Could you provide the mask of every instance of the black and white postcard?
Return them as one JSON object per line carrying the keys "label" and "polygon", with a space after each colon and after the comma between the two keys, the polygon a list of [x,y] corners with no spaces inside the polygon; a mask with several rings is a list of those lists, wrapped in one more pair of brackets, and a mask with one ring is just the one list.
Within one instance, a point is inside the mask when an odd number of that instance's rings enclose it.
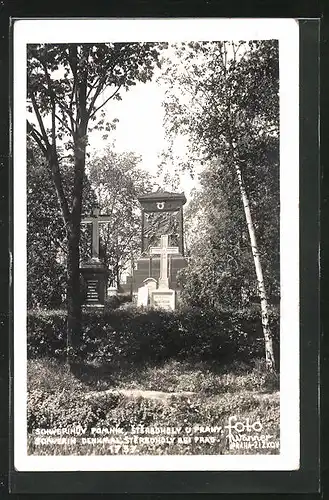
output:
{"label": "black and white postcard", "polygon": [[299,383],[299,26],[294,19],[24,19],[15,21],[13,29],[14,275],[14,464],[17,471],[163,471],[298,470],[300,462]]}

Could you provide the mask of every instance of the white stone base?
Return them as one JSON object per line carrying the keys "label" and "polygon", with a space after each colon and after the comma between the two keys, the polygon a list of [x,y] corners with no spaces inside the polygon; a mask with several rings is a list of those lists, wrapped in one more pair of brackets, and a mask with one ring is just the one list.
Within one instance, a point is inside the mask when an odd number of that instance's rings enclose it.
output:
{"label": "white stone base", "polygon": [[93,309],[98,308],[100,309],[104,308],[104,304],[84,304],[83,303],[82,308],[95,308]]}
{"label": "white stone base", "polygon": [[163,288],[160,288],[151,292],[150,293],[150,304],[152,307],[165,309],[168,310],[175,310],[176,306],[176,295],[175,290]]}

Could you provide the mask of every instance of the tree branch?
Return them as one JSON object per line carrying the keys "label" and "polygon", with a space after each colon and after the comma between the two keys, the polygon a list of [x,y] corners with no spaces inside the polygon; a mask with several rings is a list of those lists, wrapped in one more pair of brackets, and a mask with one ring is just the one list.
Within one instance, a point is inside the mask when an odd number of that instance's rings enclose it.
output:
{"label": "tree branch", "polygon": [[120,84],[118,88],[110,95],[99,107],[94,110],[90,116],[90,118],[96,114],[102,107],[106,105],[108,101],[114,97],[119,91],[122,86],[122,84]]}
{"label": "tree branch", "polygon": [[47,133],[40,112],[38,108],[38,105],[36,101],[35,96],[33,92],[31,92],[31,99],[33,107],[41,132],[46,148],[49,148],[50,146]]}
{"label": "tree branch", "polygon": [[67,129],[70,134],[72,133],[72,131],[62,118],[57,114],[55,114],[55,116],[60,123],[62,123],[63,127]]}
{"label": "tree branch", "polygon": [[113,71],[114,68],[118,61],[124,54],[124,52],[118,54],[114,61],[110,60],[108,65],[104,68],[104,72],[102,77],[98,79],[99,81],[97,87],[98,87],[93,97],[92,97],[90,105],[88,110],[88,114],[90,114],[91,113],[96,101],[100,94],[108,76],[108,72]]}
{"label": "tree branch", "polygon": [[48,93],[51,100],[51,107],[52,125],[51,130],[52,142],[51,147],[48,141],[49,147],[47,157],[52,174],[54,184],[55,184],[56,191],[59,203],[61,207],[63,217],[65,225],[69,225],[71,217],[66,197],[64,191],[60,171],[57,152],[56,143],[56,103],[53,90],[51,87],[51,79],[47,69],[46,64],[41,58],[40,61],[44,69],[45,75],[47,80],[48,88]]}
{"label": "tree branch", "polygon": [[27,125],[28,131],[31,135],[35,141],[42,151],[45,156],[47,155],[47,149],[45,145],[44,145],[42,141],[43,139],[42,135],[35,129],[31,123],[27,120]]}
{"label": "tree branch", "polygon": [[62,244],[62,243],[59,238],[56,238],[57,243],[63,252],[66,257],[67,257],[67,247],[63,247]]}

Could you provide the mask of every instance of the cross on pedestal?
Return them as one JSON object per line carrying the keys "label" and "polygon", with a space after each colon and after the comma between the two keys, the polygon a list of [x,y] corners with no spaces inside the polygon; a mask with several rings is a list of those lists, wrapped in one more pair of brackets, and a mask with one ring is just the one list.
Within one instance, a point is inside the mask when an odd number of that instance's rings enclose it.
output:
{"label": "cross on pedestal", "polygon": [[169,288],[168,267],[168,255],[178,254],[179,252],[178,247],[168,247],[169,239],[168,235],[161,235],[161,247],[150,247],[150,255],[160,255],[160,269],[159,288]]}
{"label": "cross on pedestal", "polygon": [[99,215],[99,210],[96,206],[93,210],[92,215],[81,220],[81,223],[92,223],[92,258],[99,260],[99,224],[109,222],[111,221],[111,216],[105,215]]}

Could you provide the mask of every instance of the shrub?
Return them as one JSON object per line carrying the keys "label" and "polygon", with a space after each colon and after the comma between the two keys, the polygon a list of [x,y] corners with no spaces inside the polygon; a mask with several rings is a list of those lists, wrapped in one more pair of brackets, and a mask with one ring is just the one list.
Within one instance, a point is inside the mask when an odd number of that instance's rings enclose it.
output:
{"label": "shrub", "polygon": [[[141,310],[131,307],[124,309],[106,309],[102,311],[87,310],[83,315],[83,339],[80,353],[85,361],[103,364],[157,362],[169,359],[186,360],[218,361],[225,365],[234,361],[250,363],[252,359],[262,358],[264,354],[264,344],[261,332],[260,313],[256,310],[223,311],[192,308],[171,311],[147,309]],[[30,311],[28,315],[28,351],[29,357],[51,356],[60,357],[65,354],[66,340],[66,315],[64,311],[54,311],[42,312]],[[279,320],[277,312],[273,312],[271,317],[272,329],[277,349],[279,341]]]}
{"label": "shrub", "polygon": [[29,311],[27,317],[27,335],[28,355],[31,357],[53,356],[58,357],[64,354],[66,346],[66,321],[67,315],[65,310],[36,310],[34,311]]}
{"label": "shrub", "polygon": [[110,296],[105,299],[105,310],[108,310],[115,309],[126,303],[131,303],[131,296],[130,294],[122,293],[122,294]]}
{"label": "shrub", "polygon": [[94,426],[104,424],[108,413],[120,403],[121,396],[112,394],[103,398],[85,400],[85,391],[72,391],[66,389],[59,393],[46,393],[38,389],[29,391],[27,405],[28,433],[38,427],[43,428],[66,428],[78,426],[82,424],[89,429]]}

